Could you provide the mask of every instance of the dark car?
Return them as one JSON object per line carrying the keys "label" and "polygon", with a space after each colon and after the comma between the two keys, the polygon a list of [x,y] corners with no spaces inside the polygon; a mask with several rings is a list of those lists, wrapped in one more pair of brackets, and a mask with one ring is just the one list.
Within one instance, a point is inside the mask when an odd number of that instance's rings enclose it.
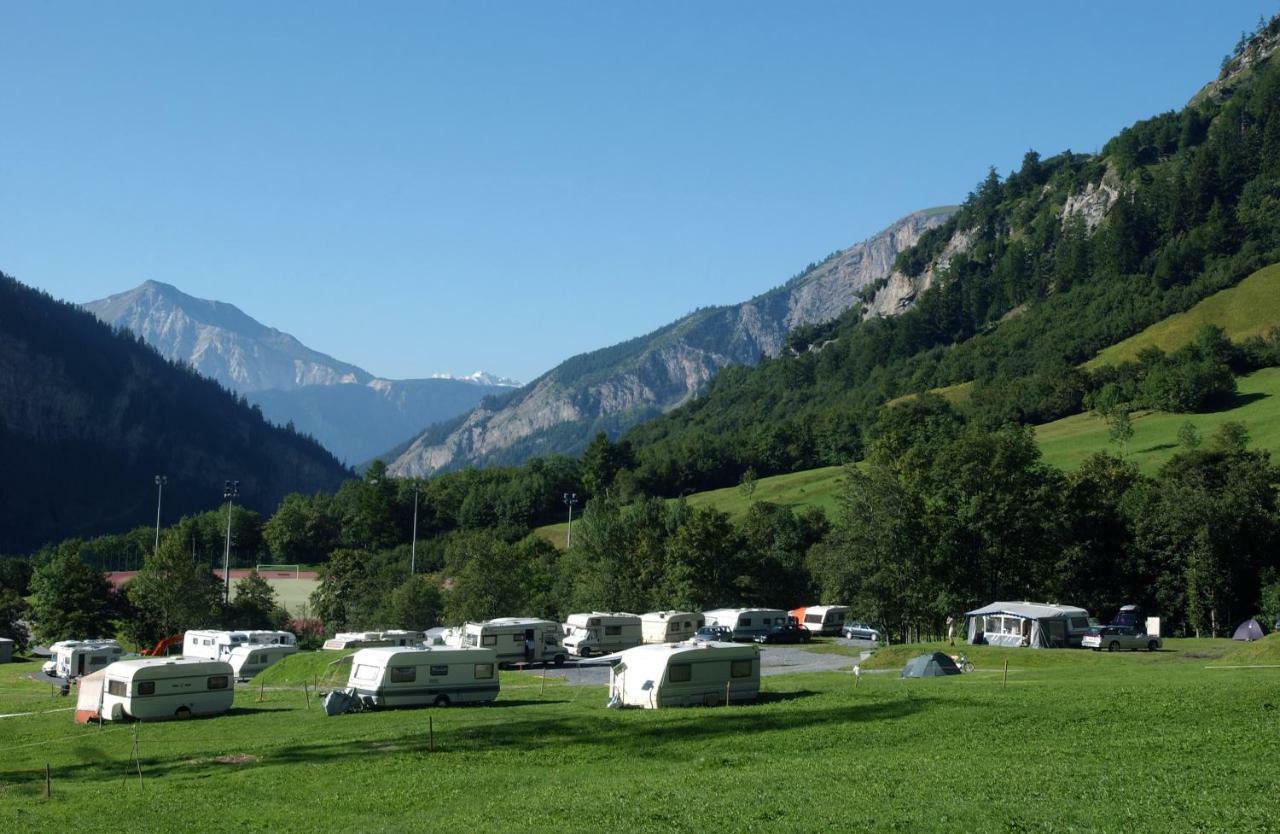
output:
{"label": "dark car", "polygon": [[842,628],[840,635],[848,639],[853,639],[880,642],[881,638],[881,632],[874,626],[858,622],[846,622]]}
{"label": "dark car", "polygon": [[808,643],[811,639],[811,633],[808,628],[792,623],[787,623],[773,626],[766,632],[755,637],[755,642],[764,644],[783,643],[787,644]]}
{"label": "dark car", "polygon": [[733,642],[732,629],[722,626],[704,626],[697,629],[692,640],[700,642]]}

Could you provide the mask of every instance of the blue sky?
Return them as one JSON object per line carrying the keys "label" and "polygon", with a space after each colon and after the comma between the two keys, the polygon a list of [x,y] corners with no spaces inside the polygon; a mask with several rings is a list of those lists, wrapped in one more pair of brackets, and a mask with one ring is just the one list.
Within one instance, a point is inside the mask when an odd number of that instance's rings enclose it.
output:
{"label": "blue sky", "polygon": [[7,3],[0,7],[0,270],[64,299],[88,301],[155,278],[234,305],[318,349],[392,378],[484,369],[528,380],[569,356],[639,335],[699,306],[739,301],[780,283],[811,261],[868,236],[910,210],[962,200],[990,164],[1005,172],[1029,149],[1091,151],[1128,123],[1183,104],[1216,71],[1223,53],[1274,4],[1241,2],[883,4],[706,2],[442,3]]}

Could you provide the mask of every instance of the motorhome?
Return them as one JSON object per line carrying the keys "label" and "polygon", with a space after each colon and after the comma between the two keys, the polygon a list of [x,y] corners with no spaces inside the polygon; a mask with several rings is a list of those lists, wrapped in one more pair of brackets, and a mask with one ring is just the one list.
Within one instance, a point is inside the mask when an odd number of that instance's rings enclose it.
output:
{"label": "motorhome", "polygon": [[690,643],[645,645],[622,652],[618,663],[612,667],[610,678],[610,706],[652,708],[676,706],[709,705],[752,702],[758,697],[760,679],[760,659],[758,646],[727,643]]}
{"label": "motorhome", "polygon": [[477,623],[467,623],[460,634],[459,648],[487,648],[495,650],[498,664],[506,664],[535,661],[552,662],[556,665],[563,665],[568,654],[561,642],[561,624],[546,620],[529,618],[499,618]]}
{"label": "motorhome", "polygon": [[705,618],[701,613],[673,610],[667,610],[646,613],[641,616],[642,641],[647,644],[682,642],[693,638],[697,630],[705,624]]}
{"label": "motorhome", "polygon": [[393,646],[405,647],[422,645],[426,635],[421,631],[393,630],[384,631],[350,632],[340,632],[324,642],[322,648],[328,650],[339,650]]}
{"label": "motorhome", "polygon": [[47,675],[68,680],[79,678],[98,671],[121,659],[123,650],[115,639],[62,640],[50,646],[51,659],[42,666],[43,670]]}
{"label": "motorhome", "polygon": [[275,646],[297,646],[296,636],[291,632],[278,630],[250,630],[245,632],[248,644],[252,645]]}
{"label": "motorhome", "polygon": [[232,668],[236,680],[248,680],[271,665],[298,651],[297,645],[279,644],[245,644],[236,647],[225,658]]}
{"label": "motorhome", "polygon": [[797,619],[798,624],[805,626],[814,635],[839,635],[845,622],[851,618],[851,607],[839,605],[819,605],[793,609],[789,614]]}
{"label": "motorhome", "polygon": [[292,632],[269,630],[191,630],[186,632],[183,643],[183,656],[216,660],[226,660],[234,649],[244,645],[285,646],[296,646],[296,637]]}
{"label": "motorhome", "polygon": [[564,624],[569,632],[562,645],[571,653],[581,657],[609,654],[639,645],[643,642],[641,618],[637,615],[618,612],[590,612],[570,615]]}
{"label": "motorhome", "polygon": [[226,662],[197,658],[146,658],[116,662],[81,682],[77,698],[76,719],[83,722],[97,718],[113,721],[133,719],[157,720],[219,714],[230,709],[234,695],[231,665]]}
{"label": "motorhome", "polygon": [[500,688],[497,668],[498,654],[491,648],[399,647],[379,647],[359,649],[351,658],[351,670],[348,682],[349,691],[367,704],[378,707],[445,706],[455,703],[487,702],[496,699]]}
{"label": "motorhome", "polygon": [[788,612],[778,609],[748,608],[746,609],[719,609],[703,612],[708,626],[726,627],[732,629],[732,640],[737,641],[749,641],[768,632],[775,625],[786,624],[791,620]]}

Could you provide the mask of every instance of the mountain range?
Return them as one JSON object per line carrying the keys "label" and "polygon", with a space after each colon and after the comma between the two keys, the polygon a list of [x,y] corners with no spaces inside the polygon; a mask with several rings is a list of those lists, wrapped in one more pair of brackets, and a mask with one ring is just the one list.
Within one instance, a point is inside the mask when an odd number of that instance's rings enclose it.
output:
{"label": "mountain range", "polygon": [[593,435],[602,430],[612,436],[693,399],[725,366],[754,364],[785,349],[788,334],[797,328],[831,321],[849,308],[875,300],[887,315],[907,308],[919,287],[910,281],[887,285],[897,254],[914,245],[923,233],[946,222],[955,208],[941,207],[909,214],[868,239],[828,256],[781,286],[740,304],[700,309],[646,335],[610,347],[572,357],[524,387],[500,399],[486,400],[461,418],[433,427],[390,453],[388,469],[395,475],[418,476],[469,466],[515,463],[537,454],[579,452]]}
{"label": "mountain range", "polygon": [[165,357],[184,364],[244,396],[274,422],[313,436],[343,461],[357,463],[373,457],[428,426],[470,410],[488,396],[505,393],[518,383],[480,371],[461,379],[443,375],[423,379],[393,380],[380,378],[363,369],[310,348],[289,334],[262,324],[232,304],[192,297],[171,285],[148,280],[134,289],[82,305],[102,321],[140,336]]}

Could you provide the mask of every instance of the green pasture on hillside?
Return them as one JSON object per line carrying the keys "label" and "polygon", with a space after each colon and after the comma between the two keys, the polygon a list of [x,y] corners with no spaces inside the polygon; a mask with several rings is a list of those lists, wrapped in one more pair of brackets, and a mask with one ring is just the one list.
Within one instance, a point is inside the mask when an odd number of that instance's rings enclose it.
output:
{"label": "green pasture on hillside", "polygon": [[[0,667],[0,713],[36,713],[0,719],[0,828],[13,831],[86,831],[127,826],[136,831],[226,830],[389,831],[1128,831],[1275,831],[1280,809],[1274,783],[1280,760],[1276,738],[1280,661],[1262,668],[1221,669],[1235,647],[1229,640],[1186,640],[1156,654],[1096,654],[1082,651],[982,650],[972,675],[904,681],[894,673],[827,673],[766,677],[760,704],[738,707],[611,711],[601,686],[570,686],[531,674],[503,673],[501,699],[489,706],[376,712],[328,718],[294,685],[244,686],[232,713],[221,717],[140,725],[137,737],[143,783],[130,763],[133,727],[74,725],[67,699],[51,698],[47,686],[27,679],[34,662]],[[884,652],[892,664],[926,647],[912,645]],[[52,798],[43,798],[45,764],[52,769]],[[428,750],[428,718],[433,728],[433,750]]]}

